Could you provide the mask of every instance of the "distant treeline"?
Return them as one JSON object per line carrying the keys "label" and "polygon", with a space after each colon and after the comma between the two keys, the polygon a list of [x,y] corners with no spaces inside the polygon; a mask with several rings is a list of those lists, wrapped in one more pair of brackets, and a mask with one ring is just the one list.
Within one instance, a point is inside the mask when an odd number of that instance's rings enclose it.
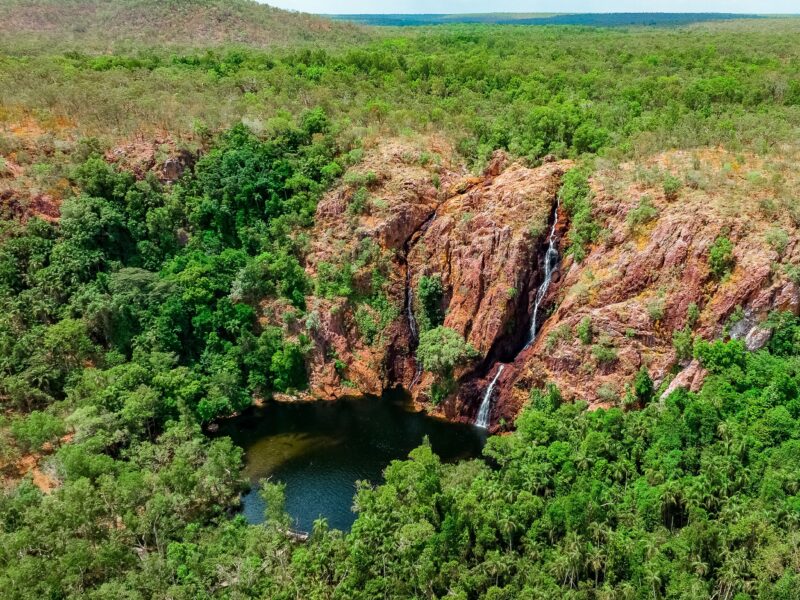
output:
{"label": "distant treeline", "polygon": [[447,14],[370,14],[330,15],[334,19],[351,21],[374,26],[418,26],[463,23],[509,24],[524,25],[572,25],[606,27],[635,26],[657,26],[666,27],[681,26],[701,22],[726,20],[763,18],[762,16],[727,13],[596,13],[549,15],[543,14],[537,15],[501,13],[459,15]]}

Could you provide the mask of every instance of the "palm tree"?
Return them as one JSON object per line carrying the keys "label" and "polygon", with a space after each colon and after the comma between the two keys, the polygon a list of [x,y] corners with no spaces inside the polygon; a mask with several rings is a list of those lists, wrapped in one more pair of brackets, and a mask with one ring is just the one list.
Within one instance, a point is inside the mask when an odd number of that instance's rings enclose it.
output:
{"label": "palm tree", "polygon": [[603,574],[605,576],[604,569],[606,558],[606,553],[602,547],[590,544],[586,556],[586,566],[592,570],[594,574],[594,584],[595,590],[598,586],[599,578],[602,569]]}
{"label": "palm tree", "polygon": [[644,577],[652,592],[654,600],[658,600],[661,596],[661,588],[663,584],[663,577],[658,565],[653,561],[649,561],[644,568]]}

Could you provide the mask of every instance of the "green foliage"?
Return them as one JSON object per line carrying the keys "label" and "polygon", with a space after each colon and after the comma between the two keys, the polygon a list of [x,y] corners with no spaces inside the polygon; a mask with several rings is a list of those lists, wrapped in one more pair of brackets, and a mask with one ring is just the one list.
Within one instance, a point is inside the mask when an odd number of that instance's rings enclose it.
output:
{"label": "green foliage", "polygon": [[699,320],[700,316],[700,312],[699,308],[697,304],[693,302],[694,303],[690,303],[687,309],[687,325],[691,330],[695,327]]}
{"label": "green foliage", "polygon": [[770,315],[766,323],[771,330],[771,335],[768,345],[770,352],[779,356],[795,356],[800,355],[800,320],[792,313],[788,311],[776,311]]}
{"label": "green foliage", "polygon": [[645,195],[641,199],[638,205],[629,211],[626,217],[626,223],[630,231],[636,232],[642,226],[654,220],[658,217],[658,210],[652,205],[652,200],[649,196]]}
{"label": "green foliage", "polygon": [[654,384],[646,368],[643,365],[638,372],[634,380],[633,387],[634,393],[641,406],[647,405],[653,398],[654,392]]}
{"label": "green foliage", "polygon": [[437,378],[431,386],[429,395],[432,405],[437,406],[441,404],[449,396],[457,390],[457,383],[451,375],[445,375]]}
{"label": "green foliage", "polygon": [[357,189],[352,195],[347,208],[348,215],[355,216],[363,214],[368,209],[369,195],[367,188],[362,186]]}
{"label": "green foliage", "polygon": [[704,367],[713,373],[719,373],[725,371],[730,372],[736,368],[743,368],[746,357],[746,352],[744,342],[740,340],[734,340],[730,342],[697,340],[694,345],[694,354],[695,358],[699,359]]}
{"label": "green foliage", "polygon": [[23,417],[15,419],[11,425],[11,430],[17,442],[24,451],[40,451],[44,444],[56,442],[65,432],[65,428],[63,420],[51,414],[35,410]]}
{"label": "green foliage", "polygon": [[[251,394],[302,389],[309,344],[297,324],[320,322],[303,314],[308,293],[349,299],[361,334],[375,344],[397,311],[386,298],[383,259],[364,243],[337,265],[321,263],[311,283],[302,265],[319,194],[364,154],[338,144],[380,132],[444,131],[468,161],[480,165],[498,147],[530,160],[598,153],[612,159],[673,147],[728,146],[767,151],[795,138],[800,123],[796,33],[786,22],[692,31],[453,27],[401,35],[395,32],[342,48],[290,48],[267,53],[251,48],[149,49],[130,39],[122,46],[108,11],[85,11],[72,2],[42,1],[76,19],[89,12],[108,26],[97,42],[63,53],[63,45],[18,43],[16,36],[5,36],[0,66],[6,108],[74,123],[76,130],[112,131],[130,137],[157,124],[177,137],[191,131],[205,152],[194,170],[167,188],[151,177],[140,180],[100,159],[105,149],[96,139],[77,143],[75,168],[55,164],[65,142],[40,141],[46,160],[25,148],[2,148],[41,188],[68,174],[70,187],[58,223],[4,221],[0,233],[0,397],[14,417],[0,423],[3,451],[38,450],[74,430],[74,437],[47,459],[60,484],[45,496],[28,479],[0,493],[0,588],[9,599],[58,598],[533,598],[795,598],[798,587],[797,554],[800,323],[789,313],[771,315],[768,349],[750,355],[741,341],[691,341],[700,311],[694,306],[673,341],[680,360],[694,354],[710,372],[700,393],[677,391],[659,405],[646,369],[625,389],[625,403],[645,405],[641,411],[587,410],[584,402],[565,403],[554,386],[534,390],[513,434],[490,439],[485,460],[443,465],[427,444],[387,468],[383,485],[359,485],[354,504],[359,519],[346,537],[319,522],[305,545],[288,540],[283,487],[267,484],[263,490],[269,522],[249,527],[235,512],[241,490],[241,453],[229,440],[204,437],[198,424],[249,406]],[[415,303],[421,331],[418,359],[436,378],[430,396],[437,403],[453,393],[455,370],[476,354],[456,332],[443,328],[441,280],[420,280]],[[586,166],[567,172],[559,196],[570,217],[569,252],[580,262],[598,236]],[[272,9],[224,0],[136,1],[134,8],[179,15],[153,35],[168,35],[178,23],[196,24],[181,11],[200,9],[223,22],[257,8],[275,32]],[[618,359],[611,338],[594,335],[587,316],[575,332],[602,366]],[[721,236],[708,252],[711,274],[721,280],[735,267],[732,243]],[[374,172],[347,176],[356,192],[351,214],[367,212]],[[658,216],[644,201],[628,215],[634,228]],[[247,18],[219,39],[254,39]],[[668,174],[660,182],[667,200],[678,196],[682,181]],[[777,229],[765,240],[782,257],[787,246]],[[697,168],[685,177],[690,188],[710,183]],[[264,305],[274,301],[284,317],[277,327]],[[616,403],[621,392],[607,385],[597,391]],[[213,140],[212,130],[247,120]],[[764,200],[762,210],[774,216],[776,202]],[[765,185],[762,174],[751,175],[752,185]],[[568,337],[561,329],[547,343]]]}
{"label": "green foliage", "polygon": [[724,236],[719,236],[715,241],[710,248],[708,261],[710,270],[715,278],[721,279],[731,272],[735,264],[735,260],[733,254],[733,245],[729,239]]}
{"label": "green foliage", "polygon": [[[298,545],[281,533],[290,522],[281,510],[284,492],[279,485],[264,488],[270,518],[265,525],[248,527],[236,520],[171,534],[169,551],[152,553],[152,568],[135,559],[102,575],[117,593],[141,591],[146,579],[157,590],[165,586],[184,597],[205,597],[201,592],[229,580],[226,591],[242,597],[284,597],[287,588],[300,597],[391,598],[436,597],[486,598],[671,597],[707,597],[750,590],[759,598],[792,598],[798,577],[788,566],[794,558],[797,529],[791,516],[797,505],[795,478],[800,430],[796,359],[759,351],[710,375],[699,394],[677,391],[660,404],[651,402],[639,410],[589,410],[585,403],[563,403],[556,387],[532,390],[530,406],[518,417],[516,433],[490,438],[485,453],[489,460],[442,464],[427,443],[387,467],[381,486],[359,485],[354,504],[359,516],[346,537],[318,522],[308,542]],[[40,499],[22,490],[2,515],[30,514]],[[47,587],[21,571],[17,554],[13,575],[36,591]],[[641,374],[633,390],[644,397],[653,391]],[[717,348],[722,354],[730,343],[720,342]],[[46,582],[69,580],[47,576]]]}
{"label": "green foliage", "polygon": [[563,323],[558,326],[548,333],[545,344],[547,351],[551,352],[562,342],[569,343],[572,339],[572,332],[570,327],[567,323]]}
{"label": "green foliage", "polygon": [[426,331],[441,326],[444,321],[444,315],[442,307],[443,302],[444,290],[441,279],[438,275],[433,275],[429,276],[425,275],[420,278],[417,288],[417,312],[416,317],[421,331]]}
{"label": "green foliage", "polygon": [[682,183],[680,179],[670,173],[666,173],[663,180],[663,185],[662,185],[665,198],[671,201],[676,199],[682,186]]}
{"label": "green foliage", "polygon": [[[83,130],[118,131],[124,136],[161,127],[178,135],[195,133],[198,120],[212,130],[231,126],[245,118],[269,132],[276,115],[298,114],[307,106],[325,106],[350,137],[361,137],[359,127],[382,127],[389,132],[437,130],[450,136],[467,159],[478,164],[499,147],[534,161],[546,155],[577,156],[584,152],[632,155],[639,151],[710,146],[772,148],[792,139],[798,122],[793,21],[752,22],[715,29],[696,29],[676,42],[676,31],[642,27],[627,28],[487,27],[472,25],[441,27],[419,36],[416,30],[370,32],[329,27],[307,17],[274,14],[269,8],[252,15],[251,3],[228,0],[192,1],[175,20],[169,8],[149,0],[139,0],[138,9],[125,6],[124,16],[98,29],[96,22],[114,20],[112,9],[83,10],[67,0],[49,24],[79,18],[68,40],[17,40],[19,26],[1,37],[8,106],[23,106],[46,117],[64,116]],[[126,39],[118,29],[155,21],[148,34]],[[289,46],[268,51],[241,45],[248,40],[262,46],[286,39]],[[28,14],[40,14],[25,8],[15,11],[29,24]],[[137,111],[121,110],[124,102],[137,102]],[[87,29],[102,41],[95,43],[80,33]],[[202,17],[210,20],[208,27],[198,27]],[[758,48],[758,53],[742,52],[742,48]],[[104,93],[121,87],[125,94]],[[286,32],[275,26],[287,21]],[[202,45],[211,36],[213,47]]]}
{"label": "green foliage", "polygon": [[653,323],[659,322],[664,318],[666,309],[666,302],[663,296],[659,295],[648,302],[646,307],[647,309],[648,316]]}
{"label": "green foliage", "polygon": [[583,345],[588,345],[592,343],[593,337],[592,318],[588,316],[583,317],[576,328],[576,334]]}
{"label": "green foliage", "polygon": [[425,370],[443,377],[449,377],[456,367],[477,356],[477,351],[464,340],[462,336],[452,329],[440,326],[423,332],[420,336],[417,352],[417,357]]}
{"label": "green foliage", "polygon": [[570,216],[570,230],[568,235],[569,243],[568,253],[572,254],[577,262],[581,262],[585,256],[588,246],[596,240],[600,228],[592,216],[592,193],[588,182],[589,172],[586,168],[574,168],[567,172],[563,178],[559,196],[564,208]]}
{"label": "green foliage", "polygon": [[[275,129],[270,139],[262,140],[241,125],[223,134],[190,174],[169,191],[149,179],[138,181],[93,155],[74,170],[74,182],[83,192],[65,203],[57,227],[33,220],[26,225],[7,224],[9,232],[0,242],[0,300],[5,311],[0,323],[0,390],[19,407],[41,406],[64,398],[71,382],[89,364],[106,370],[106,356],[146,365],[149,356],[172,356],[173,365],[189,369],[198,389],[186,397],[184,406],[204,422],[248,406],[251,393],[303,388],[305,384],[305,341],[285,340],[281,330],[258,331],[256,308],[263,299],[283,297],[302,310],[310,286],[301,263],[303,247],[290,232],[309,225],[319,196],[331,180],[326,168],[333,161],[335,146],[325,133],[329,127],[325,114],[317,109]],[[153,411],[145,420],[155,427],[176,414],[173,408]]]}
{"label": "green foliage", "polygon": [[530,394],[529,403],[532,408],[538,411],[549,413],[556,412],[563,402],[563,398],[557,386],[551,383],[547,385],[544,389],[536,388],[531,389]]}
{"label": "green foliage", "polygon": [[775,227],[767,231],[765,235],[765,240],[776,253],[777,253],[780,258],[785,252],[789,242],[789,238],[787,233],[783,228]]}
{"label": "green foliage", "polygon": [[682,361],[691,359],[693,355],[694,337],[691,329],[688,326],[681,330],[675,330],[673,334],[673,347],[675,348],[677,360]]}
{"label": "green foliage", "polygon": [[361,335],[367,343],[371,345],[379,341],[380,337],[386,328],[392,323],[399,313],[398,308],[391,303],[388,297],[384,294],[380,293],[371,298],[367,303],[359,304],[356,309],[355,318],[357,326]]}
{"label": "green foliage", "polygon": [[618,352],[611,339],[606,335],[601,335],[596,344],[592,345],[591,350],[593,356],[597,362],[602,365],[607,365],[615,362],[618,357]]}

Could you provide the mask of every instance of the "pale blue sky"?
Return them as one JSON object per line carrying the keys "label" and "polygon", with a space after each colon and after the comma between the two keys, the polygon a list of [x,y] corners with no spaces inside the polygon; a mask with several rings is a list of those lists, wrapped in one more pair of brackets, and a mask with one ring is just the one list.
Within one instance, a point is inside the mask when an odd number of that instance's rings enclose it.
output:
{"label": "pale blue sky", "polygon": [[524,2],[508,0],[395,0],[381,1],[359,0],[267,0],[268,4],[289,9],[317,13],[341,14],[350,13],[463,13],[508,12],[698,12],[769,13],[800,13],[800,2],[796,0],[650,0],[646,2],[641,0],[535,0]]}

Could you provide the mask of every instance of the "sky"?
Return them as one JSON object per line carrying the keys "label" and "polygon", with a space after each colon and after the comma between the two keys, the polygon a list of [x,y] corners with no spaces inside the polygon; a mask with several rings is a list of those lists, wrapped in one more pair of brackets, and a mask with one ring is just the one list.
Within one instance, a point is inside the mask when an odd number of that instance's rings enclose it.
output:
{"label": "sky", "polygon": [[498,12],[717,12],[748,13],[800,13],[800,2],[796,0],[650,0],[646,2],[642,0],[541,0],[524,2],[509,0],[335,0],[266,0],[268,4],[282,8],[307,12],[331,14],[366,13],[475,13]]}

